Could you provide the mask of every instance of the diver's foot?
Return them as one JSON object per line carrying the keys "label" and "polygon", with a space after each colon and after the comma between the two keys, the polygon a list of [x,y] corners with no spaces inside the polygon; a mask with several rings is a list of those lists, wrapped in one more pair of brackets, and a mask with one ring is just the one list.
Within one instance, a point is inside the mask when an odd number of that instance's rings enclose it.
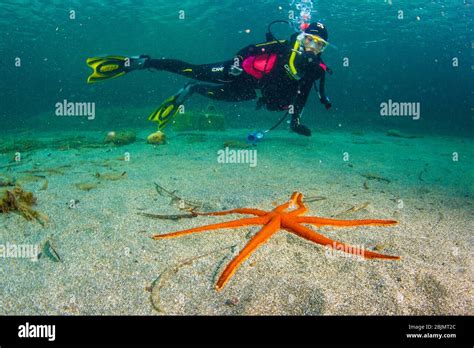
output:
{"label": "diver's foot", "polygon": [[136,56],[128,57],[128,63],[127,60],[124,64],[124,68],[128,73],[128,71],[139,70],[148,68],[149,60],[150,62],[151,57],[147,55],[138,55],[140,56]]}
{"label": "diver's foot", "polygon": [[196,84],[195,82],[189,82],[181,89],[180,89],[176,95],[176,102],[180,104],[184,103],[185,100],[191,96],[194,91],[193,88]]}

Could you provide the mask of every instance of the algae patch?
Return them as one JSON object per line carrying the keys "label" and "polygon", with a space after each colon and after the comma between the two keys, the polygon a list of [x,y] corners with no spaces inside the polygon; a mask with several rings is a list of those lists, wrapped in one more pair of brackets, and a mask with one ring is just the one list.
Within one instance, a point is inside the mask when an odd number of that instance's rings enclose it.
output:
{"label": "algae patch", "polygon": [[124,131],[118,132],[112,131],[107,134],[107,135],[104,140],[104,143],[107,144],[111,143],[115,145],[121,146],[122,145],[127,145],[135,142],[136,140],[136,135],[134,132],[128,131]]}
{"label": "algae patch", "polygon": [[98,185],[95,183],[76,183],[74,186],[79,189],[85,191],[89,191],[93,189],[97,188]]}
{"label": "algae patch", "polygon": [[118,180],[125,179],[127,176],[127,172],[123,171],[125,172],[119,173],[110,172],[106,173],[102,173],[96,172],[95,177],[101,180],[117,181]]}
{"label": "algae patch", "polygon": [[245,149],[253,147],[252,145],[244,142],[233,140],[227,140],[225,141],[224,142],[222,148],[227,148],[225,147],[236,149]]}
{"label": "algae patch", "polygon": [[10,176],[4,175],[0,175],[0,187],[2,187],[15,186],[16,182],[15,178],[14,178]]}
{"label": "algae patch", "polygon": [[420,138],[420,136],[412,135],[403,133],[398,130],[394,129],[390,129],[392,130],[388,130],[386,134],[388,136],[396,137],[410,139]]}
{"label": "algae patch", "polygon": [[12,212],[16,212],[23,216],[27,220],[31,221],[31,220],[35,219],[43,226],[48,220],[47,216],[44,215],[31,208],[37,203],[37,199],[32,192],[25,191],[21,188],[17,186],[11,190],[4,190],[0,199],[0,212],[6,214]]}

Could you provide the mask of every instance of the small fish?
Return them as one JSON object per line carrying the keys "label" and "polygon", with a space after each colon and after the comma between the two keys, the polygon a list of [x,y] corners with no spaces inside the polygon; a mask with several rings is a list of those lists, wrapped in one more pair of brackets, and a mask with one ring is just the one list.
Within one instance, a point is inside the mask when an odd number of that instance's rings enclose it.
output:
{"label": "small fish", "polygon": [[43,254],[46,256],[51,260],[54,262],[60,262],[62,261],[58,254],[54,248],[51,244],[50,240],[47,240],[43,247],[41,252],[39,255],[40,258]]}

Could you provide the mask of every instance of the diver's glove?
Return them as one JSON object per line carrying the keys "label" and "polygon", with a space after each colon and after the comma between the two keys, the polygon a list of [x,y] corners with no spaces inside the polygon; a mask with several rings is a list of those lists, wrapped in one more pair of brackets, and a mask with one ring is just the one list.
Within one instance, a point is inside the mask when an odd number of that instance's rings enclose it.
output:
{"label": "diver's glove", "polygon": [[299,123],[299,118],[293,118],[291,121],[290,126],[291,130],[300,135],[307,136],[311,136],[311,130],[307,127]]}
{"label": "diver's glove", "polygon": [[151,58],[147,55],[138,55],[140,56],[136,56],[128,57],[129,61],[124,63],[124,68],[128,73],[128,71],[139,70],[149,68],[149,62]]}
{"label": "diver's glove", "polygon": [[329,99],[330,98],[325,97],[323,98],[321,98],[320,101],[325,107],[328,111],[332,106],[332,105]]}

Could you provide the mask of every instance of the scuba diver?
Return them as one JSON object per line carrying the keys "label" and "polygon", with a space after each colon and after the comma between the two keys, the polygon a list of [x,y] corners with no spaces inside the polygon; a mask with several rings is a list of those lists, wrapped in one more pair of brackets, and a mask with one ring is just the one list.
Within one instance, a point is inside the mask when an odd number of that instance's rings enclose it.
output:
{"label": "scuba diver", "polygon": [[[331,104],[325,93],[325,74],[333,74],[320,57],[328,44],[328,33],[324,24],[318,22],[302,24],[300,33],[294,33],[289,41],[275,39],[271,31],[271,25],[278,22],[290,23],[286,21],[273,21],[268,27],[266,42],[248,46],[239,51],[232,60],[211,64],[196,65],[173,59],[153,59],[145,54],[134,57],[112,56],[87,59],[87,64],[94,70],[87,83],[92,83],[120,76],[134,70],[153,69],[172,72],[204,83],[189,82],[177,93],[169,98],[149,116],[149,120],[157,122],[160,131],[181,111],[180,107],[194,93],[216,100],[235,102],[257,99],[257,110],[264,106],[271,111],[286,111],[285,115],[271,128],[267,132],[277,127],[287,116],[291,115],[290,129],[298,134],[311,137],[311,130],[299,122],[313,85],[319,95],[320,101],[329,111]],[[315,84],[319,79],[319,88]]]}

